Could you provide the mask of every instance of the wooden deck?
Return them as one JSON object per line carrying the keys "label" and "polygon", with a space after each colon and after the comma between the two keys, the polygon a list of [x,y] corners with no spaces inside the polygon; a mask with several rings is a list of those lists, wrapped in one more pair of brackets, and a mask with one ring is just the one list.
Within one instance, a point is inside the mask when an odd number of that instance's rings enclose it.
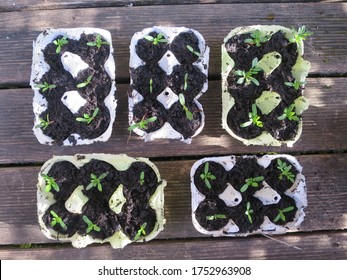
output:
{"label": "wooden deck", "polygon": [[[61,5],[52,0],[43,1],[33,0],[14,1],[6,0],[0,2],[0,62],[0,259],[268,259],[347,259],[347,75],[347,1],[246,1],[206,0],[184,1],[162,1],[158,0],[112,1],[96,0],[64,1]],[[36,189],[37,175],[42,164],[54,155],[69,155],[94,152],[148,157],[157,165],[162,175],[169,183],[165,191],[165,215],[167,222],[164,230],[155,240],[141,244],[131,244],[120,250],[114,250],[107,244],[90,246],[84,249],[75,249],[69,244],[63,244],[49,240],[39,231],[36,212]],[[274,24],[288,27],[306,25],[314,34],[305,44],[305,57],[312,65],[305,93],[310,101],[310,107],[304,114],[303,135],[293,148],[246,146],[234,139],[221,128],[221,108],[220,45],[230,30],[236,27],[254,24]],[[115,52],[118,100],[117,116],[111,139],[105,143],[74,147],[52,147],[39,144],[32,132],[33,119],[32,104],[33,92],[29,86],[32,51],[32,41],[47,27],[68,28],[81,26],[105,28],[111,31]],[[195,230],[191,221],[191,203],[189,174],[192,163],[205,156],[261,154],[270,152],[292,154],[301,162],[307,182],[308,202],[305,220],[298,231],[274,237],[302,249],[298,250],[260,235],[243,238],[215,238],[204,236]],[[201,99],[206,115],[206,124],[201,134],[194,138],[191,145],[164,140],[146,143],[133,134],[128,144],[127,102],[129,49],[130,39],[135,32],[154,25],[184,26],[196,29],[203,35],[210,48],[209,89]],[[30,248],[22,249],[22,244],[31,244]]]}

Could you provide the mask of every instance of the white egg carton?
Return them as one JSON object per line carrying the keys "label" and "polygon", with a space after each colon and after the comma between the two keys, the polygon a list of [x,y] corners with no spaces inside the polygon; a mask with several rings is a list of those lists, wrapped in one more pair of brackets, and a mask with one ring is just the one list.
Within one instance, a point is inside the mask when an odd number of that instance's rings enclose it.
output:
{"label": "white egg carton", "polygon": [[[42,144],[54,145],[55,140],[43,133],[42,129],[37,126],[40,124],[39,115],[47,109],[48,104],[46,99],[40,94],[39,89],[35,85],[41,78],[51,67],[45,61],[43,51],[47,45],[51,43],[59,36],[65,36],[69,39],[79,40],[82,34],[100,34],[107,42],[110,48],[110,52],[108,58],[104,64],[104,68],[112,82],[110,91],[104,102],[110,113],[110,122],[106,131],[98,137],[93,139],[82,139],[80,135],[73,133],[63,141],[63,146],[67,146],[89,144],[100,141],[107,141],[111,136],[113,124],[116,114],[117,100],[115,96],[116,87],[115,84],[115,64],[113,56],[114,51],[110,32],[106,30],[98,28],[83,28],[53,29],[48,29],[41,33],[33,43],[33,53],[30,84],[34,91],[33,106],[33,110],[35,115],[33,131],[38,141]],[[65,70],[69,72],[75,78],[80,71],[89,68],[88,64],[83,61],[78,55],[68,52],[61,56],[61,60]],[[76,114],[81,107],[85,105],[86,101],[77,91],[66,92],[61,101],[72,113]]]}
{"label": "white egg carton", "polygon": [[[146,64],[137,54],[135,49],[137,42],[145,36],[152,32],[156,32],[159,34],[163,34],[168,41],[167,44],[171,43],[177,35],[183,32],[193,32],[199,40],[199,47],[201,55],[198,60],[193,63],[208,78],[208,75],[209,54],[210,50],[203,37],[198,31],[184,27],[175,27],[153,26],[155,27],[147,28],[134,34],[131,40],[130,49],[130,58],[129,67],[133,69]],[[185,139],[182,134],[177,131],[166,121],[163,126],[156,131],[148,133],[138,128],[133,129],[135,133],[143,138],[145,142],[160,138],[175,139],[179,139],[184,142],[189,144],[193,140],[190,138]],[[165,71],[167,75],[171,74],[175,66],[180,64],[173,53],[169,49],[161,58],[158,63],[161,69]],[[167,86],[162,93],[156,99],[168,110],[174,103],[179,102],[179,97]],[[135,105],[143,100],[145,98],[139,92],[134,89],[128,94],[129,110],[129,125],[133,125],[133,109]],[[205,117],[202,106],[198,101],[201,95],[207,91],[208,87],[208,80],[206,80],[200,93],[195,96],[194,101],[201,113],[201,125],[194,135],[191,137],[194,137],[202,131],[205,123]],[[133,82],[131,79],[130,83],[132,86]]]}
{"label": "white egg carton", "polygon": [[[231,237],[238,236],[245,236],[257,234],[265,234],[269,235],[286,233],[288,231],[295,231],[303,221],[305,216],[304,209],[307,205],[307,194],[305,178],[302,173],[302,167],[295,157],[289,155],[280,154],[276,155],[266,155],[261,157],[253,156],[234,156],[212,157],[204,158],[195,162],[191,169],[190,176],[192,201],[191,199],[192,211],[192,223],[198,232],[216,237],[225,236]],[[269,218],[265,215],[263,222],[258,229],[251,232],[239,232],[239,228],[231,218],[226,225],[218,230],[208,231],[200,225],[196,218],[195,213],[200,203],[204,201],[206,197],[197,188],[194,181],[194,176],[199,166],[203,165],[207,162],[215,162],[221,165],[227,172],[231,171],[239,158],[250,159],[255,158],[260,166],[266,168],[270,165],[271,161],[281,158],[288,160],[293,167],[298,171],[298,173],[292,186],[283,193],[295,201],[295,205],[297,209],[294,220],[283,225],[279,225],[271,222]],[[254,193],[253,197],[261,201],[263,205],[268,205],[280,203],[281,195],[275,190],[264,180],[260,189]],[[241,192],[235,189],[229,182],[225,181],[225,189],[216,199],[222,200],[227,207],[234,207],[240,204],[243,199]],[[244,213],[240,213],[242,216]]]}

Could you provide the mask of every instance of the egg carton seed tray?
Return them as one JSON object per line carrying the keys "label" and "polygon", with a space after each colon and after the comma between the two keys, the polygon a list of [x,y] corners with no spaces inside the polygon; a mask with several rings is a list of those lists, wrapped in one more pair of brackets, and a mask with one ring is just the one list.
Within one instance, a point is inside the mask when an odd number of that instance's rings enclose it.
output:
{"label": "egg carton seed tray", "polygon": [[[138,128],[133,131],[143,137],[145,141],[149,141],[159,138],[180,139],[187,143],[191,143],[191,138],[200,133],[203,128],[205,119],[202,106],[197,100],[208,88],[208,77],[209,50],[201,34],[195,30],[183,27],[168,27],[156,26],[151,28],[147,28],[134,34],[131,41],[130,48],[130,60],[129,64],[131,77],[129,97],[129,121],[130,127],[140,120],[134,118],[134,108],[141,105],[149,111],[142,117],[148,118],[153,116],[152,108],[160,113],[154,115],[158,118],[155,131],[149,131],[143,128]],[[189,133],[184,133],[176,127],[186,125],[184,121],[180,125],[180,120],[176,120],[177,124],[173,124],[175,118],[161,118],[168,114],[174,115],[173,111],[180,110],[184,110],[179,97],[181,93],[184,98],[186,107],[190,108],[193,107],[197,110],[193,114],[193,122],[200,122],[199,127],[194,123],[194,129]]]}
{"label": "egg carton seed tray", "polygon": [[[295,31],[282,26],[272,25],[255,25],[235,28],[225,38],[222,47],[222,126],[231,136],[247,145],[260,145],[277,146],[286,145],[290,147],[299,139],[302,133],[302,113],[308,109],[309,101],[303,96],[305,80],[311,64],[303,58],[304,52],[304,44],[302,40],[297,43],[289,42]],[[241,81],[238,72],[250,70],[254,58],[258,59],[254,66],[261,69],[254,76],[260,85],[256,85],[253,81]],[[278,119],[291,104],[298,119]],[[251,41],[256,31],[266,40],[260,44],[247,43],[247,39]],[[301,86],[296,90],[284,83],[297,82]],[[289,63],[292,55],[296,56],[293,65]],[[243,49],[247,50],[247,55],[240,55]],[[254,114],[253,123],[251,123],[250,113]],[[239,62],[247,57],[248,61]],[[258,116],[258,125],[254,120]]]}
{"label": "egg carton seed tray", "polygon": [[42,167],[38,176],[37,193],[37,203],[38,219],[41,231],[47,238],[65,242],[71,242],[74,247],[81,248],[93,243],[104,243],[109,242],[113,248],[122,248],[132,242],[142,242],[152,240],[162,231],[165,223],[164,212],[164,189],[166,185],[166,181],[162,179],[156,166],[146,158],[134,158],[123,155],[97,154],[86,154],[71,156],[56,156],[46,162]]}
{"label": "egg carton seed tray", "polygon": [[[36,137],[41,144],[70,146],[75,145],[89,144],[99,141],[107,141],[112,133],[112,128],[116,114],[117,100],[115,94],[116,89],[115,82],[115,66],[111,35],[109,31],[97,28],[83,28],[57,29],[48,29],[41,33],[33,44],[32,70],[30,80],[30,85],[34,91],[33,108],[35,117],[33,131]],[[95,115],[91,122],[87,122],[87,116],[91,118]],[[86,119],[78,122],[77,118]]]}
{"label": "egg carton seed tray", "polygon": [[[192,219],[194,227],[201,233],[214,236],[245,236],[253,234],[282,234],[288,231],[294,231],[303,222],[305,214],[304,209],[307,205],[307,195],[305,179],[302,173],[302,167],[294,157],[288,155],[281,154],[277,155],[266,155],[261,157],[253,156],[232,156],[203,158],[193,165],[190,173],[192,200]],[[283,175],[282,170],[289,176]]]}

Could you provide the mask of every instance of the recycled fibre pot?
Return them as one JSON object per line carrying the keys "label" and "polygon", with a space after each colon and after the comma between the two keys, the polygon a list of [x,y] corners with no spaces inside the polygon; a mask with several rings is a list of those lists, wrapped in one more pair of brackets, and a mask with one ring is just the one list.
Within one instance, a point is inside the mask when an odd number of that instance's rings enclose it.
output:
{"label": "recycled fibre pot", "polygon": [[[146,158],[134,158],[123,155],[97,154],[81,154],[73,156],[56,156],[46,162],[42,167],[38,177],[37,192],[38,220],[42,233],[49,238],[64,242],[71,242],[74,247],[81,248],[93,243],[102,243],[109,242],[113,248],[121,248],[132,242],[142,242],[152,240],[162,231],[165,223],[164,212],[164,189],[166,185],[166,181],[162,179],[156,166]],[[61,218],[61,222],[56,221]],[[87,218],[92,224],[88,223]],[[92,227],[93,223],[96,227]]]}
{"label": "recycled fibre pot", "polygon": [[[33,131],[40,144],[67,146],[89,144],[99,141],[107,141],[111,135],[113,123],[115,119],[117,103],[115,81],[115,67],[111,35],[109,31],[97,28],[73,28],[69,29],[48,29],[39,35],[33,45],[33,54],[30,84],[34,91],[33,108],[35,117]],[[86,116],[91,117],[96,114],[90,122],[80,121]],[[43,121],[47,123],[45,127]],[[100,45],[95,44],[99,41]],[[85,82],[89,79],[89,83]]]}
{"label": "recycled fibre pot", "polygon": [[[301,172],[302,168],[297,160],[289,155],[281,154],[277,155],[266,155],[261,157],[253,156],[231,156],[204,158],[196,162],[193,166],[190,173],[192,198],[192,220],[195,227],[200,233],[216,236],[246,236],[252,234],[282,234],[288,231],[294,231],[304,220],[304,209],[307,205],[307,195],[305,178]],[[283,172],[278,168],[279,162],[293,174],[290,178],[280,174]],[[202,174],[210,174],[206,176]]]}
{"label": "recycled fibre pot", "polygon": [[[302,39],[297,43],[289,41],[295,31],[281,26],[271,25],[272,26],[253,25],[234,29],[226,36],[222,45],[222,126],[231,136],[247,145],[256,145],[277,146],[286,145],[290,147],[300,138],[302,131],[302,114],[309,106],[308,100],[304,96],[304,86],[306,77],[310,68],[310,63],[303,58],[304,52],[304,45]],[[243,80],[240,75],[249,71],[254,66],[259,69],[252,77],[257,80],[258,84],[252,80]],[[257,45],[249,42],[256,31],[263,36],[265,41]],[[285,111],[291,106],[296,115],[295,119],[281,118]],[[297,89],[286,84],[295,82],[300,83]],[[251,115],[252,111],[258,118],[258,125]]]}
{"label": "recycled fibre pot", "polygon": [[[146,141],[151,141],[158,138],[179,139],[186,143],[191,143],[193,137],[199,134],[203,129],[205,118],[202,105],[198,101],[199,97],[206,92],[208,85],[208,72],[209,50],[202,35],[195,30],[183,27],[168,27],[156,26],[151,28],[147,28],[133,35],[130,46],[130,87],[128,95],[129,107],[129,125],[132,126],[144,120],[155,118],[155,121],[148,123],[143,127],[137,127],[132,130]],[[180,100],[180,95],[184,97],[185,109]],[[185,110],[190,111],[192,115],[189,119]],[[160,40],[155,43],[154,39]]]}

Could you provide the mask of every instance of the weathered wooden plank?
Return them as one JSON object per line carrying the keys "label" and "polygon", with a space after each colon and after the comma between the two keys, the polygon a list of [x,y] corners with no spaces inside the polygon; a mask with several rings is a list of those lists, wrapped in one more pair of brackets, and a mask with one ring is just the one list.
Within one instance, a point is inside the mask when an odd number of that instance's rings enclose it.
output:
{"label": "weathered wooden plank", "polygon": [[56,259],[60,260],[69,259],[85,260],[87,259],[140,260],[175,260],[204,259],[213,260],[250,259],[254,260],[269,259],[277,260],[316,259],[329,260],[346,259],[347,255],[347,232],[342,232],[321,233],[303,234],[293,234],[275,237],[280,241],[299,247],[301,250],[280,243],[262,236],[247,238],[217,239],[212,238],[201,240],[156,240],[146,244],[139,244],[129,245],[121,250],[114,250],[109,245],[95,246],[91,246],[81,250],[76,249],[66,246],[35,248],[26,249],[10,248],[0,248],[0,259]]}
{"label": "weathered wooden plank", "polygon": [[[306,217],[299,230],[303,232],[330,230],[347,229],[347,219],[346,215],[347,203],[346,197],[347,189],[347,183],[345,171],[347,167],[347,154],[334,154],[330,155],[318,155],[296,156],[304,168],[302,173],[306,176],[308,195],[308,206],[305,211]],[[47,243],[51,242],[39,231],[36,212],[36,189],[37,177],[40,167],[12,167],[10,168],[0,168],[0,212],[0,244]],[[171,239],[184,238],[207,237],[196,231],[192,224],[191,217],[191,201],[189,172],[194,161],[154,161],[160,171],[162,178],[166,179],[168,184],[165,190],[165,217],[167,221],[164,231],[159,234],[158,239]]]}
{"label": "weathered wooden plank", "polygon": [[86,26],[92,26],[108,29],[112,33],[117,69],[117,78],[122,79],[129,79],[128,67],[129,57],[129,46],[131,38],[135,32],[154,25],[177,26],[186,26],[198,30],[205,38],[211,49],[210,58],[210,77],[220,77],[220,46],[225,36],[235,27],[256,24],[275,24],[289,27],[293,26],[306,25],[315,33],[312,38],[306,41],[306,58],[312,62],[311,74],[320,75],[339,75],[347,73],[347,66],[345,62],[347,58],[345,26],[347,22],[346,17],[347,3],[324,3],[284,4],[279,3],[275,4],[224,4],[198,5],[181,5],[159,6],[155,7],[155,17],[152,6],[125,8],[127,7],[116,7],[92,9],[66,9],[63,13],[59,10],[31,11],[16,13],[2,13],[0,20],[0,38],[3,38],[0,54],[2,65],[0,69],[0,85],[25,84],[29,82],[32,53],[32,43],[40,32],[49,27],[62,28]]}
{"label": "weathered wooden plank", "polygon": [[[43,2],[38,0],[23,0],[18,3],[12,0],[3,0],[0,4],[0,12],[35,10],[62,9],[87,8],[112,7],[124,7],[143,6],[166,5],[173,5],[177,4],[177,0],[135,0],[131,1],[123,0],[115,0],[111,1],[99,0],[78,0],[80,1],[70,0],[60,3],[53,0],[47,0]],[[291,3],[314,2],[343,2],[343,0],[309,0],[305,1],[301,0],[259,0],[255,1],[247,0],[243,1],[239,0],[180,0],[178,4],[221,4],[244,3]]]}
{"label": "weathered wooden plank", "polygon": [[208,92],[200,99],[206,115],[206,123],[204,129],[197,137],[193,138],[192,144],[188,145],[179,141],[159,140],[146,143],[138,136],[133,133],[128,143],[129,134],[127,130],[128,124],[127,85],[118,85],[118,104],[116,120],[111,138],[106,142],[84,146],[68,147],[54,147],[39,144],[32,132],[33,121],[32,104],[33,93],[31,89],[0,90],[0,149],[1,153],[0,160],[2,164],[16,163],[43,162],[54,154],[91,153],[97,151],[111,153],[126,153],[133,156],[160,157],[194,156],[226,154],[231,152],[240,153],[281,152],[307,152],[341,150],[347,150],[347,128],[346,124],[347,114],[346,108],[347,93],[345,89],[347,85],[347,78],[316,78],[308,80],[306,94],[311,104],[309,109],[303,114],[304,120],[303,133],[300,140],[292,148],[282,147],[270,147],[246,146],[233,138],[221,127],[221,87],[219,81],[210,82]]}

